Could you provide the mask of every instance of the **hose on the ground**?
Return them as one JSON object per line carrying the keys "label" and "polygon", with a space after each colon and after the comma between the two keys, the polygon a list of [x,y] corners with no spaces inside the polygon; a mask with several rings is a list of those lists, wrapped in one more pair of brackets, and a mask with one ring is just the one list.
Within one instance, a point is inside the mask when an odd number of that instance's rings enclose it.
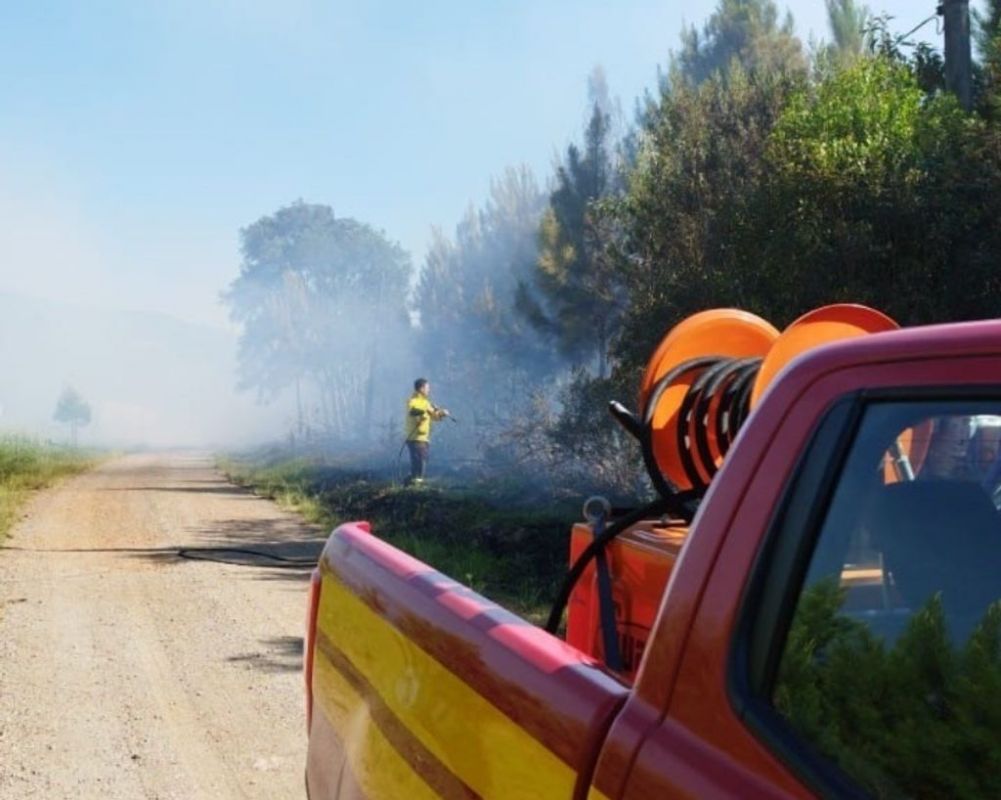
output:
{"label": "hose on the ground", "polygon": [[[193,560],[207,561],[238,566],[265,566],[272,568],[299,569],[316,566],[318,559],[303,559],[291,558],[260,550],[248,548],[224,547],[205,547],[203,548],[184,548],[176,550],[178,557]],[[272,560],[279,563],[268,565],[264,565],[232,559],[227,559],[212,555],[207,555],[214,553],[229,553],[249,555]]]}

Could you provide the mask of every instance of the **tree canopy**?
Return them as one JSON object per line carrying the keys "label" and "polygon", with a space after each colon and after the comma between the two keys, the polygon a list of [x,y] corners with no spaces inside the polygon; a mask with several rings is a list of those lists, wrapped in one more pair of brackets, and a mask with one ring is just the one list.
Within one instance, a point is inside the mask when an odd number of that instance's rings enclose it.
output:
{"label": "tree canopy", "polygon": [[746,308],[781,326],[813,307],[840,301],[868,303],[906,324],[997,316],[1001,273],[1001,0],[990,0],[977,19],[979,61],[975,110],[967,114],[944,88],[942,57],[932,46],[892,32],[886,15],[874,17],[859,0],[826,0],[831,41],[806,50],[773,0],[719,0],[705,24],[685,30],[654,92],[644,95],[632,126],[624,125],[600,69],[592,75],[585,122],[579,139],[561,152],[543,189],[525,168],[509,170],[493,182],[484,204],[469,208],[451,234],[435,229],[407,310],[409,262],[400,249],[367,225],[335,216],[328,207],[294,203],[242,231],[243,266],[225,298],[244,329],[241,345],[241,382],[267,396],[299,384],[312,386],[326,427],[345,433],[358,407],[371,409],[379,353],[397,352],[396,390],[419,369],[447,387],[450,402],[495,421],[491,441],[523,441],[548,475],[573,460],[576,476],[626,474],[604,401],[631,396],[637,374],[663,333],[691,313],[721,305]]}
{"label": "tree canopy", "polygon": [[91,422],[92,415],[90,406],[78,391],[72,387],[66,386],[59,396],[53,416],[53,420],[70,426],[72,444],[75,446],[77,441],[77,434],[80,427],[84,427]]}
{"label": "tree canopy", "polygon": [[871,15],[867,7],[852,0],[826,0],[829,25],[833,40],[827,51],[828,55],[839,65],[846,66],[862,55],[868,48],[870,38],[867,32]]}
{"label": "tree canopy", "polygon": [[371,426],[380,343],[402,336],[408,325],[406,302],[411,267],[408,254],[373,227],[350,218],[337,218],[328,206],[297,202],[255,222],[241,232],[241,271],[224,296],[234,320],[243,326],[239,349],[241,387],[255,390],[265,399],[288,387],[308,382],[317,403],[317,424],[346,435]]}
{"label": "tree canopy", "polygon": [[805,71],[807,64],[799,39],[795,36],[793,17],[788,11],[782,18],[773,0],[719,0],[716,9],[700,31],[693,26],[683,32],[681,48],[675,58],[676,76],[694,83],[705,81],[715,73],[728,71],[734,62],[745,71]]}
{"label": "tree canopy", "polygon": [[527,167],[510,168],[491,183],[489,197],[481,209],[469,208],[451,238],[436,228],[414,296],[414,307],[420,326],[415,332],[416,360],[428,374],[436,374],[451,392],[450,407],[464,416],[508,418],[533,384],[548,377],[556,367],[556,354],[514,310],[516,286],[528,277],[538,256],[537,232],[545,198]]}
{"label": "tree canopy", "polygon": [[557,166],[555,184],[539,227],[539,253],[531,279],[520,284],[518,292],[518,308],[537,330],[556,342],[561,352],[577,366],[595,362],[599,377],[606,377],[611,344],[617,335],[626,296],[616,250],[617,226],[613,217],[601,212],[601,202],[619,194],[622,176],[615,155],[616,142],[612,141],[612,115],[604,81],[592,81],[590,120],[585,128],[583,148],[571,143],[562,163]]}

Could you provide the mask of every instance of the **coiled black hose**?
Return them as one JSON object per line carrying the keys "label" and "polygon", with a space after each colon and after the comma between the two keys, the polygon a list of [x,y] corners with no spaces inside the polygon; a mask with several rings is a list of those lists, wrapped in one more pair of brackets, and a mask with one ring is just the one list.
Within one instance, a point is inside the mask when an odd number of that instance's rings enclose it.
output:
{"label": "coiled black hose", "polygon": [[[704,356],[683,361],[657,380],[638,417],[616,400],[609,404],[610,413],[623,428],[638,440],[646,470],[659,496],[653,503],[630,512],[611,522],[600,535],[595,537],[581,553],[566,575],[552,607],[546,626],[547,632],[556,633],[573,589],[589,563],[615,538],[637,522],[664,514],[690,522],[708,485],[718,468],[709,440],[709,429],[713,432],[718,452],[724,457],[750,412],[750,396],[763,359]],[[679,408],[675,443],[682,467],[692,488],[683,491],[664,475],[656,459],[653,424],[658,404],[668,387],[695,374]]]}
{"label": "coiled black hose", "polygon": [[[763,359],[759,358],[732,358],[716,356],[705,356],[687,360],[677,365],[658,380],[649,394],[639,418],[616,401],[610,404],[610,413],[624,428],[639,441],[645,466],[654,487],[662,498],[680,500],[684,507],[678,515],[687,521],[691,521],[690,501],[703,495],[719,467],[710,447],[709,432],[713,434],[719,454],[725,456],[750,411],[750,396]],[[682,468],[692,488],[684,493],[664,475],[657,461],[654,446],[654,417],[664,392],[679,381],[694,376],[678,410],[675,445]]]}

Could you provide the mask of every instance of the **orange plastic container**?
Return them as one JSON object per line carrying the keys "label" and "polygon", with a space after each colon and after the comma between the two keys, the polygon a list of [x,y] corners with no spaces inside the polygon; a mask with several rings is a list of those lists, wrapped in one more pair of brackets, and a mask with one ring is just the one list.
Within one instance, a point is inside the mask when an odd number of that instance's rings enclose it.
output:
{"label": "orange plastic container", "polygon": [[[689,528],[682,523],[665,525],[659,521],[646,521],[638,523],[614,539],[605,550],[612,578],[612,592],[620,652],[624,668],[622,676],[632,681],[635,676],[672,569]],[[600,612],[596,565],[592,560],[571,594],[568,605],[566,642],[587,654],[604,661],[600,621]],[[593,538],[593,530],[588,523],[576,523],[571,533],[570,564],[574,563]]]}

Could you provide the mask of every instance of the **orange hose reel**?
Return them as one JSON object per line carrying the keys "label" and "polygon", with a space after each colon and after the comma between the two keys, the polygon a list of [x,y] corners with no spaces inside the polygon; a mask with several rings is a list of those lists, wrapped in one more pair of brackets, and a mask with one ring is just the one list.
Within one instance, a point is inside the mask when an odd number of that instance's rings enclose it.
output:
{"label": "orange hose reel", "polygon": [[[668,379],[650,412],[650,425],[654,457],[661,472],[678,489],[691,489],[694,483],[683,461],[683,449],[678,447],[679,434],[692,446],[696,425],[705,425],[711,459],[717,466],[725,452],[725,444],[719,440],[717,420],[722,412],[721,403],[722,393],[716,395],[716,402],[710,404],[708,420],[681,419],[680,412],[693,384],[708,367],[707,358],[737,359],[763,357],[780,334],[771,324],[751,313],[734,309],[717,309],[698,313],[689,317],[669,331],[651,357],[641,383],[639,395],[639,408],[644,410],[661,381]],[[695,463],[699,476],[707,483],[711,476],[706,464]],[[691,369],[684,369],[684,364],[692,364]]]}
{"label": "orange hose reel", "polygon": [[801,316],[780,334],[771,324],[751,313],[734,309],[717,309],[692,315],[670,330],[653,353],[640,384],[639,404],[650,441],[648,446],[660,475],[676,490],[704,490],[719,467],[739,428],[781,370],[799,355],[815,347],[838,340],[897,328],[896,322],[880,312],[861,305],[839,304],[822,307]]}
{"label": "orange hose reel", "polygon": [[[860,305],[841,304],[822,307],[803,315],[781,332],[756,315],[736,309],[716,309],[692,315],[670,330],[653,352],[640,385],[638,416],[613,403],[613,415],[640,440],[650,477],[661,494],[674,493],[675,497],[699,498],[719,468],[741,425],[783,368],[800,355],[826,343],[896,328],[896,322],[878,311]],[[611,572],[616,631],[625,679],[633,677],[673,565],[687,532],[688,513],[681,521],[644,521],[625,529],[603,547]],[[583,569],[568,601],[567,642],[603,660],[597,577],[593,564],[575,563],[595,537],[592,527],[582,522],[573,528],[570,563]],[[897,439],[898,462],[886,461],[886,480],[902,480],[901,467],[919,469],[927,448],[927,430],[920,426]]]}

